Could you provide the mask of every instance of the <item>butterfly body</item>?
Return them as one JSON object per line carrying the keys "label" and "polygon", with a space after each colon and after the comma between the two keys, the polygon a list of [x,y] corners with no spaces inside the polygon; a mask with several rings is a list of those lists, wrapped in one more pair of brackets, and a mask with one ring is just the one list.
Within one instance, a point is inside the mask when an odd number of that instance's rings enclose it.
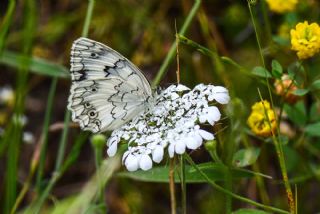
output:
{"label": "butterfly body", "polygon": [[89,130],[95,133],[109,130],[113,130],[128,122],[135,116],[152,106],[154,100],[151,88],[149,83],[140,70],[133,64],[119,53],[105,45],[95,41],[85,38],[79,38],[73,44],[71,52],[71,76],[72,84],[68,101],[68,107],[71,111],[73,121],[78,122],[83,130]]}

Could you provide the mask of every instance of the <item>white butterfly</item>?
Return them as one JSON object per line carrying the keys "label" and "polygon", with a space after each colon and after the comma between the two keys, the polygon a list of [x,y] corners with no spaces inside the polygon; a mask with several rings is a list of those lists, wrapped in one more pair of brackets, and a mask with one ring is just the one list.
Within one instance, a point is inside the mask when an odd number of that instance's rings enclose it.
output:
{"label": "white butterfly", "polygon": [[126,123],[145,110],[149,108],[153,100],[152,90],[148,81],[139,69],[127,59],[114,50],[101,43],[85,38],[78,38],[73,44],[71,51],[71,74],[72,84],[68,101],[68,108],[72,113],[72,120],[79,123],[81,128],[85,130],[89,130],[95,133],[115,129]]}

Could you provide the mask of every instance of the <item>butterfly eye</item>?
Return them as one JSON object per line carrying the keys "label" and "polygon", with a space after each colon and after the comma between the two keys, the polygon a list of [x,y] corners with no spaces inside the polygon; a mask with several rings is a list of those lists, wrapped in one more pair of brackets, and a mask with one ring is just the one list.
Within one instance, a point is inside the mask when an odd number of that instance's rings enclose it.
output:
{"label": "butterfly eye", "polygon": [[89,111],[89,117],[91,118],[95,118],[97,115],[95,111],[94,110],[90,110],[92,111]]}

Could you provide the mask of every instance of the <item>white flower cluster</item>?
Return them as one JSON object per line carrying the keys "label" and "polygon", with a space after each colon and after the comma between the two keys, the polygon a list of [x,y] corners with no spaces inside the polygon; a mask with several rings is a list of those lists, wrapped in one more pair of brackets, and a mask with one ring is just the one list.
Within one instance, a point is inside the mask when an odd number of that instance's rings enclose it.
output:
{"label": "white flower cluster", "polygon": [[136,171],[137,169],[148,170],[152,168],[153,162],[159,163],[163,158],[165,149],[167,149],[169,156],[172,157],[176,154],[183,154],[187,148],[194,150],[201,146],[204,140],[210,140],[214,139],[214,135],[200,128],[199,124],[208,123],[213,126],[219,120],[221,116],[219,109],[213,103],[227,104],[230,99],[227,89],[223,87],[210,85],[199,84],[192,90],[181,84],[179,85],[173,85],[164,90],[155,97],[155,104],[151,109],[136,117],[130,122],[113,132],[107,143],[108,147],[107,152],[109,156],[115,155],[119,141],[124,141],[128,142],[128,149],[124,154],[122,160],[126,167],[130,171]]}

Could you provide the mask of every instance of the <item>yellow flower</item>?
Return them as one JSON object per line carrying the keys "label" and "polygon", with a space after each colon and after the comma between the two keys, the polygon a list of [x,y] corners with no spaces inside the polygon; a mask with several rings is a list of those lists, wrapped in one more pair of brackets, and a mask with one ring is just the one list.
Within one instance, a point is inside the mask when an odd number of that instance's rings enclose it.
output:
{"label": "yellow flower", "polygon": [[256,135],[264,137],[267,137],[272,135],[276,128],[276,119],[274,111],[271,109],[270,104],[268,101],[264,100],[256,103],[252,106],[252,111],[247,121],[248,124],[251,129]]}
{"label": "yellow flower", "polygon": [[317,23],[313,23],[309,25],[307,21],[303,22],[305,23],[298,23],[295,28],[296,29],[291,29],[290,33],[291,35],[291,40],[292,50],[298,51],[297,52],[297,56],[298,54],[299,59],[305,59],[311,57],[320,51],[320,28],[318,24]]}
{"label": "yellow flower", "polygon": [[271,11],[278,13],[283,13],[293,11],[295,9],[296,5],[298,2],[298,0],[266,0],[268,4]]}

